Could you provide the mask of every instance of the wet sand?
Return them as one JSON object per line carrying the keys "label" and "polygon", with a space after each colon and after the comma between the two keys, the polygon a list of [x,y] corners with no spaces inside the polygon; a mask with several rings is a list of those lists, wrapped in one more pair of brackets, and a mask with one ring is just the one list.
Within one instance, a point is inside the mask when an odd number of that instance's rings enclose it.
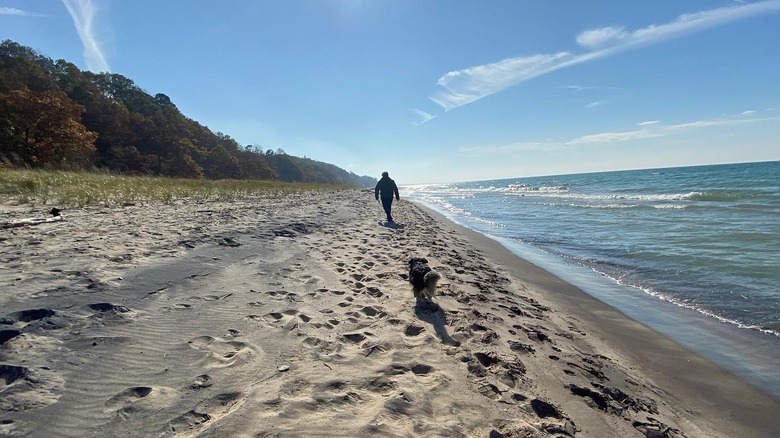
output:
{"label": "wet sand", "polygon": [[[0,230],[0,436],[426,436],[755,437],[780,436],[777,400],[504,249],[498,243],[448,221],[436,213],[402,200],[393,207],[397,224],[382,223],[383,213],[370,192],[346,191],[323,197],[309,193],[263,197],[235,202],[66,209],[61,222]],[[423,255],[442,276],[435,307],[416,307],[407,279],[407,259]],[[6,202],[0,206],[0,221],[44,215],[52,206],[16,206]]]}

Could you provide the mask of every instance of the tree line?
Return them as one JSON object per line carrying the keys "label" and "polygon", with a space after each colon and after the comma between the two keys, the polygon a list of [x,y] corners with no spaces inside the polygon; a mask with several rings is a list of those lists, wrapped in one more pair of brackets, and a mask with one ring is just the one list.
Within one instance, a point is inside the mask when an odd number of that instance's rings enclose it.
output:
{"label": "tree line", "polygon": [[286,154],[282,149],[263,149],[255,145],[242,146],[229,136],[220,132],[213,132],[205,126],[183,115],[169,97],[161,93],[151,95],[120,74],[85,72],[66,60],[55,61],[13,41],[5,40],[0,45],[0,162],[12,166],[61,169],[107,169],[113,172],[190,178],[279,180],[283,181],[374,186],[376,179],[348,172],[334,165]]}

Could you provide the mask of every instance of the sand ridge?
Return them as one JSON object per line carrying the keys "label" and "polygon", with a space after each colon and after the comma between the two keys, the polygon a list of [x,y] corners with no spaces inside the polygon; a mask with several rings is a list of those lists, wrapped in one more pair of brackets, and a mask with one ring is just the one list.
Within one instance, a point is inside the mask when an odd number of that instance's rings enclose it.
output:
{"label": "sand ridge", "polygon": [[[502,437],[583,436],[726,436],[642,373],[629,358],[590,339],[577,318],[555,310],[540,291],[496,265],[456,230],[403,199],[393,208],[397,224],[380,222],[383,213],[368,191],[339,191],[261,197],[245,201],[65,210],[65,222],[2,231],[0,283],[13,285],[0,295],[0,436],[479,436]],[[436,309],[416,309],[406,273],[408,258],[423,255],[442,275]],[[33,212],[8,206],[5,215]]]}

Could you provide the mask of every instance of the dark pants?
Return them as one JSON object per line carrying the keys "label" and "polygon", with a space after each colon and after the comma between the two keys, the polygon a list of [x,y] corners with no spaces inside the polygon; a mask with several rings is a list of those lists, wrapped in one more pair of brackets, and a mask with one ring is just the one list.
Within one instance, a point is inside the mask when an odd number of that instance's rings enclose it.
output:
{"label": "dark pants", "polygon": [[382,205],[385,212],[387,216],[387,220],[391,222],[393,221],[393,219],[391,213],[391,207],[393,200],[392,196],[388,198],[382,197],[381,200]]}

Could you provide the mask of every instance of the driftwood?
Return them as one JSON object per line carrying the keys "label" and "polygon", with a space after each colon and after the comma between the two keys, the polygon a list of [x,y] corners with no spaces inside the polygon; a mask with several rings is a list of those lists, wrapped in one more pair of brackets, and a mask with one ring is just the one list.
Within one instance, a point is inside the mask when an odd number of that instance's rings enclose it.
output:
{"label": "driftwood", "polygon": [[8,228],[12,228],[26,226],[32,226],[47,223],[51,223],[56,222],[63,221],[63,217],[60,215],[48,218],[32,218],[20,219],[7,222],[0,223],[0,228],[4,229]]}

